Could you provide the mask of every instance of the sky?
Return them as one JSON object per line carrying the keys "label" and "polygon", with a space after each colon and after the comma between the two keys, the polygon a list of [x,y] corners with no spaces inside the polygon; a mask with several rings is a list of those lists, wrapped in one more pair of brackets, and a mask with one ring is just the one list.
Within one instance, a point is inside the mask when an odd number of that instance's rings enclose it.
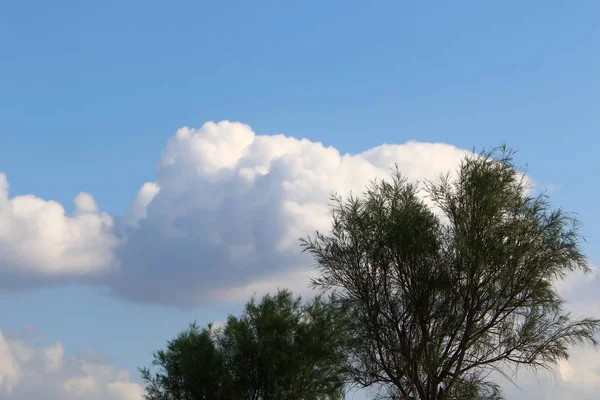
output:
{"label": "sky", "polygon": [[[100,2],[23,0],[0,2],[0,392],[2,399],[141,400],[142,391],[137,367],[151,365],[152,353],[192,322],[224,321],[229,313],[237,313],[250,295],[286,287],[306,296],[312,261],[299,253],[298,238],[329,226],[328,194],[359,192],[371,178],[386,177],[395,162],[410,179],[429,179],[454,168],[466,151],[506,144],[518,150],[516,158],[539,189],[548,191],[554,204],[579,214],[590,263],[600,265],[600,212],[597,206],[600,134],[600,2],[590,1],[473,2],[337,1],[104,1]],[[502,382],[510,399],[592,399],[600,389],[600,353],[578,348],[553,376],[519,374],[516,386]],[[574,314],[600,316],[600,277],[575,275],[559,286]],[[348,398],[365,399],[370,395],[358,391]]]}

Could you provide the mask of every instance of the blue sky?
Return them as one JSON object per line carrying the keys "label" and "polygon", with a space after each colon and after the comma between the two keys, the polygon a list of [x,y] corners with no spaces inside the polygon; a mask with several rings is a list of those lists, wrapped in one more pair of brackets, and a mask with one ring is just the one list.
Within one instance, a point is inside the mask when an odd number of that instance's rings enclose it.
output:
{"label": "blue sky", "polygon": [[[0,170],[10,183],[9,198],[29,194],[62,204],[68,216],[75,211],[73,200],[82,191],[91,194],[101,211],[112,217],[120,233],[102,233],[102,240],[117,237],[135,245],[116,250],[106,244],[110,257],[134,265],[121,276],[99,279],[75,272],[77,265],[53,276],[41,260],[21,263],[16,253],[2,258],[16,225],[0,231],[0,276],[23,283],[28,290],[4,288],[0,292],[0,328],[10,333],[33,324],[48,340],[59,340],[72,356],[90,347],[110,356],[109,365],[132,371],[151,362],[151,352],[192,321],[223,320],[228,312],[238,312],[241,300],[210,295],[192,301],[190,297],[169,301],[195,286],[207,292],[213,282],[223,293],[236,288],[223,280],[233,273],[245,276],[238,283],[253,290],[253,272],[262,291],[262,280],[285,267],[266,267],[271,262],[296,262],[291,249],[283,259],[274,254],[259,260],[263,265],[241,267],[230,260],[222,273],[215,271],[220,252],[192,253],[190,242],[171,240],[150,260],[130,261],[162,237],[171,217],[189,217],[183,230],[186,235],[200,235],[210,223],[233,226],[224,237],[240,239],[231,232],[236,223],[248,223],[247,234],[260,236],[260,223],[238,214],[239,220],[222,219],[228,209],[193,203],[195,197],[223,189],[226,207],[238,206],[236,181],[207,173],[210,153],[187,153],[188,140],[171,139],[180,127],[194,128],[199,139],[213,130],[229,140],[244,140],[250,129],[228,125],[201,128],[205,122],[228,120],[246,124],[272,146],[283,146],[271,136],[280,133],[297,139],[308,138],[313,150],[290,150],[299,158],[294,163],[280,163],[278,177],[304,176],[298,170],[326,157],[313,141],[354,155],[383,144],[402,145],[408,141],[443,143],[467,150],[506,143],[519,150],[518,161],[527,164],[537,186],[549,189],[556,204],[579,213],[588,241],[586,249],[592,263],[600,263],[600,218],[596,200],[600,194],[596,183],[600,162],[596,153],[600,140],[600,3],[594,1],[437,2],[436,4],[398,1],[14,1],[0,4]],[[369,162],[384,172],[399,156],[417,177],[430,172],[428,162],[443,170],[454,161],[451,148],[401,147],[391,158],[378,153]],[[156,182],[162,189],[147,207],[147,221],[126,235],[122,227],[144,182]],[[279,177],[252,193],[257,204],[273,205],[283,194],[274,193],[267,201],[256,194],[271,190]],[[160,278],[153,281],[146,276],[174,270],[179,278],[162,287]],[[293,214],[273,217],[273,229],[265,237],[282,232],[278,224]],[[361,187],[369,174],[336,189]],[[194,270],[190,284],[180,291],[174,285],[186,283],[187,271]],[[349,170],[333,172],[327,179],[357,174]],[[30,219],[33,228],[55,219]],[[202,167],[207,175],[197,179],[192,170]],[[142,290],[131,285],[138,275]],[[588,308],[598,303],[590,293]],[[173,192],[186,194],[175,202]],[[266,210],[257,206],[248,210],[258,213]],[[166,159],[180,160],[170,168]],[[62,255],[54,260],[61,269]],[[173,214],[177,208],[189,214]]]}

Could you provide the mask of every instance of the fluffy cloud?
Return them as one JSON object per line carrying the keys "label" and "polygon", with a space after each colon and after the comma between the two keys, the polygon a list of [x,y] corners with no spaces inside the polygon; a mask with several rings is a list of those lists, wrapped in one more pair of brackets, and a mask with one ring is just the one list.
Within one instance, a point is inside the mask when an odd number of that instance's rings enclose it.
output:
{"label": "fluffy cloud", "polygon": [[[204,124],[200,129],[181,128],[169,141],[163,153],[154,182],[145,183],[132,203],[130,213],[122,218],[114,218],[100,211],[92,196],[83,192],[75,200],[75,211],[68,216],[60,203],[30,195],[9,197],[7,178],[0,173],[0,286],[15,288],[65,280],[95,282],[109,285],[116,294],[130,299],[183,306],[196,304],[208,300],[246,300],[251,293],[270,291],[280,285],[301,293],[307,286],[311,261],[300,254],[297,239],[318,229],[328,229],[330,221],[328,202],[330,193],[360,192],[371,178],[389,176],[389,169],[395,162],[410,179],[430,179],[455,168],[465,151],[446,144],[410,142],[398,145],[383,145],[354,155],[340,154],[337,149],[307,140],[277,135],[257,135],[246,125],[224,121]],[[115,371],[95,354],[69,358],[60,342],[42,349],[22,341],[8,339],[0,332],[0,397],[10,399],[141,399],[141,387],[130,381],[126,372]],[[508,397],[518,399],[592,399],[600,390],[600,359],[594,351],[574,350],[572,359],[561,364],[556,377],[520,375],[517,381],[522,390],[506,385]],[[558,286],[576,315],[600,315],[597,297],[598,278],[574,275]]]}
{"label": "fluffy cloud", "polygon": [[127,243],[118,249],[117,256],[123,266],[111,285],[119,295],[134,299],[182,305],[199,303],[207,299],[244,299],[253,292],[284,285],[300,291],[307,287],[311,260],[301,256],[297,239],[319,229],[328,229],[330,222],[328,203],[332,190],[345,195],[348,191],[361,192],[368,181],[377,177],[388,177],[394,162],[411,178],[433,178],[455,167],[465,152],[450,145],[412,142],[401,145],[384,145],[355,155],[341,154],[337,149],[307,140],[279,135],[267,136],[255,134],[248,125],[224,121],[217,123],[206,123],[199,129],[181,128],[168,142],[157,171],[156,181],[143,186],[133,206],[134,217],[127,232]]}
{"label": "fluffy cloud", "polygon": [[31,344],[29,340],[8,337],[4,332],[0,331],[0,398],[8,400],[29,400],[34,399],[57,400],[141,400],[143,395],[143,388],[138,384],[131,381],[129,373],[125,371],[118,371],[110,366],[87,358],[84,354],[77,356],[66,355],[63,343],[57,342],[46,347],[37,347]]}
{"label": "fluffy cloud", "polygon": [[86,193],[81,193],[74,199],[75,209],[72,215],[66,215],[64,207],[55,201],[47,201],[32,195],[9,197],[7,177],[0,173],[0,278],[0,284],[5,288],[17,288],[38,283],[45,283],[66,278],[77,278],[88,279],[99,274],[116,265],[114,255],[119,241],[113,233],[114,223],[113,218],[106,213],[100,212],[92,196]]}
{"label": "fluffy cloud", "polygon": [[307,140],[279,135],[257,135],[249,126],[234,122],[223,121],[218,123],[208,122],[198,129],[182,128],[168,141],[156,172],[156,181],[144,183],[125,217],[114,218],[100,211],[92,196],[84,192],[75,198],[75,211],[68,216],[61,204],[30,195],[9,197],[7,177],[0,175],[0,288],[18,288],[68,280],[108,284],[117,295],[133,300],[183,306],[195,305],[210,300],[241,300],[256,292],[263,292],[278,287],[288,287],[297,292],[305,291],[309,282],[311,260],[300,253],[298,238],[330,227],[329,196],[333,190],[341,194],[361,192],[368,181],[377,177],[388,177],[394,163],[411,179],[431,179],[456,167],[465,151],[446,144],[410,142],[398,145],[385,144],[357,154],[341,154],[337,149]]}
{"label": "fluffy cloud", "polygon": [[394,163],[411,178],[432,178],[455,167],[465,151],[449,145],[411,142],[400,145],[383,145],[355,155],[341,154],[337,149],[307,140],[279,135],[256,135],[249,126],[239,123],[224,121],[217,123],[208,122],[199,129],[182,128],[169,140],[156,173],[156,181],[145,183],[132,203],[130,214],[118,219],[100,211],[91,195],[82,192],[75,200],[76,210],[68,216],[61,204],[30,195],[9,197],[7,178],[0,174],[0,276],[3,287],[17,288],[66,280],[96,282],[110,285],[116,294],[131,299],[183,306],[197,304],[208,299],[236,299],[277,286],[287,286],[302,292],[307,286],[311,260],[301,256],[297,239],[319,229],[328,229],[330,220],[327,204],[332,190],[344,194],[350,191],[360,192],[371,178],[388,176]]}

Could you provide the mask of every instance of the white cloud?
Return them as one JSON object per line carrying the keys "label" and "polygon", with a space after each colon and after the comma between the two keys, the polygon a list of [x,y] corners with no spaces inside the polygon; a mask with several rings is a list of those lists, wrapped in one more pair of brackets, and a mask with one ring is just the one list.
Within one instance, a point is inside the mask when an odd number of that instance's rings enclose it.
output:
{"label": "white cloud", "polygon": [[44,200],[32,195],[9,197],[8,182],[4,175],[0,173],[0,276],[3,276],[2,285],[6,287],[16,287],[37,281],[77,277],[87,277],[98,273],[114,265],[114,251],[119,242],[113,233],[113,218],[107,214],[100,212],[92,196],[86,193],[80,193],[74,200],[76,208],[72,215],[66,215],[64,207],[57,202]]}
{"label": "white cloud", "polygon": [[65,354],[65,349],[61,342],[57,342],[52,345],[44,350],[44,356],[46,371],[51,373],[59,371],[62,368]]}
{"label": "white cloud", "polygon": [[118,381],[112,382],[108,384],[107,390],[108,394],[117,399],[122,400],[140,400],[142,397],[144,392],[141,386],[135,383],[129,382],[127,381],[128,377],[123,375],[119,379]]}
{"label": "white cloud", "polygon": [[132,205],[130,213],[127,217],[126,225],[136,227],[137,223],[140,219],[145,219],[147,215],[146,209],[149,204],[158,193],[160,189],[156,183],[152,182],[148,182],[143,185],[135,199]]}
{"label": "white cloud", "polygon": [[411,179],[431,179],[456,167],[466,152],[448,144],[409,142],[402,144],[385,144],[357,154],[342,154],[336,149],[309,140],[277,135],[257,135],[249,126],[233,121],[207,122],[199,129],[181,128],[168,142],[157,169],[155,181],[145,183],[133,201],[129,215],[116,219],[101,211],[91,195],[82,193],[75,200],[76,210],[70,215],[65,214],[64,207],[55,201],[41,199],[33,195],[9,197],[7,178],[0,174],[0,275],[2,288],[15,288],[69,280],[107,284],[120,296],[135,300],[183,306],[193,305],[214,299],[239,300],[254,292],[263,292],[277,285],[301,292],[306,291],[312,259],[300,253],[298,238],[330,227],[329,196],[333,190],[341,194],[362,192],[367,182],[376,177],[387,178],[394,163]]}
{"label": "white cloud", "polygon": [[355,155],[341,154],[337,149],[307,140],[279,135],[256,135],[249,126],[239,123],[224,121],[206,123],[199,129],[181,128],[169,141],[162,155],[155,181],[145,183],[132,203],[131,212],[115,224],[112,217],[101,211],[91,195],[82,192],[75,200],[76,210],[68,216],[62,205],[52,200],[44,200],[32,195],[9,197],[7,178],[0,174],[0,275],[5,288],[18,288],[68,280],[107,283],[121,296],[138,300],[180,305],[191,305],[226,295],[231,299],[267,289],[275,282],[302,291],[307,288],[310,259],[301,256],[298,239],[318,229],[328,229],[330,222],[328,202],[332,190],[346,195],[349,191],[361,192],[368,181],[377,177],[388,177],[394,162],[411,178],[432,178],[455,167],[465,152],[450,145],[410,142],[400,145],[383,145]]}
{"label": "white cloud", "polygon": [[455,167],[465,152],[451,145],[411,142],[401,145],[384,145],[356,155],[340,154],[337,149],[307,140],[277,135],[256,135],[248,125],[224,121],[217,123],[206,123],[199,129],[182,128],[168,142],[157,171],[157,182],[145,184],[133,206],[137,227],[127,231],[128,243],[117,252],[123,269],[112,285],[120,295],[134,299],[184,305],[216,298],[238,299],[277,284],[293,286],[301,291],[306,288],[311,260],[301,255],[298,240],[317,229],[328,229],[330,222],[328,203],[332,190],[346,195],[349,191],[361,192],[368,181],[377,177],[388,177],[394,162],[412,179],[433,178]]}
{"label": "white cloud", "polygon": [[[368,181],[376,177],[388,177],[394,162],[411,179],[430,179],[455,168],[465,151],[446,144],[410,142],[398,145],[387,144],[354,155],[340,154],[337,149],[307,140],[279,135],[256,135],[248,125],[223,121],[204,125],[199,129],[182,128],[169,140],[156,173],[156,181],[145,183],[132,203],[130,214],[118,220],[102,212],[91,195],[83,193],[75,197],[75,212],[68,216],[61,204],[31,195],[10,197],[7,178],[0,173],[0,280],[2,287],[28,286],[67,279],[109,284],[118,295],[131,299],[184,306],[209,300],[242,301],[254,293],[261,294],[279,287],[291,288],[298,295],[306,291],[313,261],[301,255],[297,239],[319,229],[328,229],[330,221],[328,202],[330,193],[361,192]],[[82,399],[139,400],[143,390],[124,372],[115,371],[97,356],[67,356],[61,343],[44,348],[35,347],[22,339],[8,340],[0,331],[0,397],[15,400],[36,398],[53,399]],[[599,391],[600,356],[590,350],[574,350],[572,359],[561,364],[556,382],[546,377],[520,376],[518,380],[523,392],[506,384],[508,399],[592,399]],[[575,315],[600,315],[597,294],[598,278],[575,275],[559,285],[560,292],[575,302],[569,304]]]}
{"label": "white cloud", "polygon": [[131,381],[129,373],[125,371],[119,371],[109,365],[87,361],[84,357],[66,355],[63,343],[57,342],[47,347],[37,347],[22,338],[18,339],[8,339],[4,332],[0,331],[0,398],[8,400],[29,400],[33,399],[56,400],[141,400],[143,396],[143,389],[141,385]]}

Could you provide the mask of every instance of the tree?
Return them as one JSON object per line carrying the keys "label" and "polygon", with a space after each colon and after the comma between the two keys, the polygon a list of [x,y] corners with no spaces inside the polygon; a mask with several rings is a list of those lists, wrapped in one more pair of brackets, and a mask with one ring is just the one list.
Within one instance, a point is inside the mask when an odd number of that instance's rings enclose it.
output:
{"label": "tree", "polygon": [[578,221],[573,215],[552,207],[546,194],[532,196],[524,172],[514,165],[512,150],[503,147],[465,157],[454,175],[448,174],[433,182],[411,183],[395,168],[392,181],[373,181],[362,196],[334,197],[332,230],[326,234],[319,233],[302,240],[303,249],[313,255],[321,276],[312,281],[315,288],[334,289],[349,308],[352,340],[350,370],[354,380],[364,386],[379,384],[390,388],[397,396],[422,400],[464,398],[500,398],[499,388],[486,378],[490,371],[504,373],[506,368],[526,367],[553,370],[559,360],[568,359],[570,345],[589,343],[596,346],[600,323],[596,318],[573,319],[563,309],[564,300],[557,293],[553,283],[575,270],[590,271],[588,261],[582,252]]}
{"label": "tree", "polygon": [[155,352],[153,365],[161,369],[154,375],[146,368],[140,370],[146,383],[146,400],[254,399],[259,400],[314,400],[343,398],[346,337],[344,333],[345,311],[333,297],[318,297],[304,305],[299,297],[295,297],[288,291],[283,290],[272,296],[267,294],[258,305],[253,298],[247,305],[241,317],[230,316],[223,328],[213,330],[211,326],[201,330],[194,324],[172,341],[168,342],[166,350]]}
{"label": "tree", "polygon": [[150,400],[217,400],[226,398],[230,393],[228,374],[224,360],[220,350],[216,344],[214,332],[211,325],[202,330],[193,322],[188,329],[180,333],[175,339],[168,342],[165,350],[158,350],[154,355],[153,366],[161,368],[159,372],[153,375],[148,367],[140,369],[143,380],[147,383],[145,399]]}

